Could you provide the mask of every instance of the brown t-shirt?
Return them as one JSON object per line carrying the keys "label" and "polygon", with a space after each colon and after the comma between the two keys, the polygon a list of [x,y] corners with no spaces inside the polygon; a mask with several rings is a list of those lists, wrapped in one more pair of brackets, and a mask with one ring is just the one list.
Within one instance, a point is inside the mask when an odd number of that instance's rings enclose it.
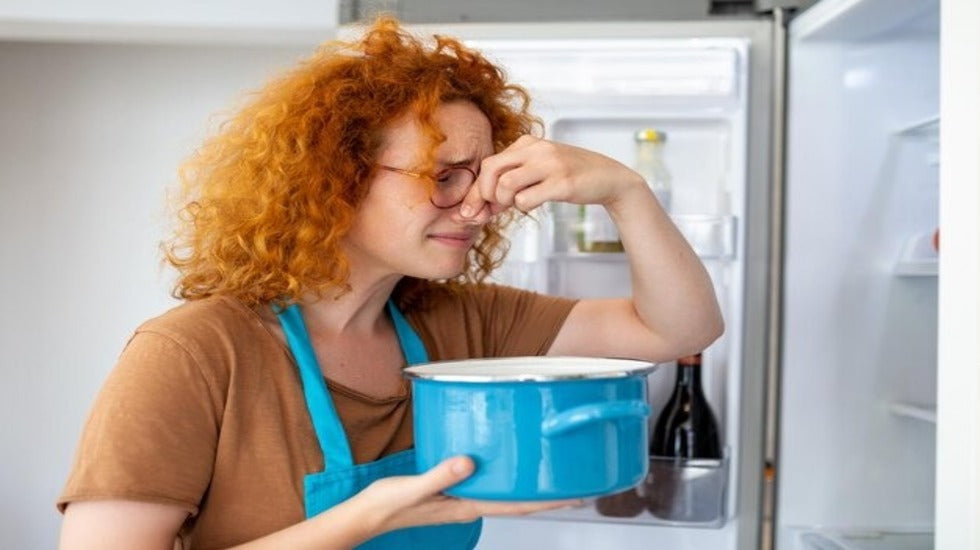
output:
{"label": "brown t-shirt", "polygon": [[[186,303],[138,327],[101,391],[87,421],[67,484],[58,502],[59,510],[75,500],[120,499],[172,504],[186,508],[190,515],[181,532],[184,548],[221,548],[246,542],[304,520],[303,477],[323,470],[324,464],[304,400],[298,371],[286,345],[269,331],[257,313],[232,298],[215,297]],[[545,354],[575,302],[501,286],[469,287],[456,296],[437,292],[425,298],[424,307],[403,312],[426,346],[430,360]],[[397,394],[380,400],[328,381],[328,385],[357,463],[369,462],[412,446],[411,402],[407,382]]]}

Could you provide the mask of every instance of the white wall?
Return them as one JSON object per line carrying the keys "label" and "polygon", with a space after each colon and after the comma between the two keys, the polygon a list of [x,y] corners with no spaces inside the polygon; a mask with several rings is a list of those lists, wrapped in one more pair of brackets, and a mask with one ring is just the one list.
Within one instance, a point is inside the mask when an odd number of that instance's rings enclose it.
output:
{"label": "white wall", "polygon": [[53,505],[62,487],[89,405],[129,334],[140,321],[173,305],[168,295],[170,275],[161,269],[157,244],[165,236],[164,189],[175,180],[175,167],[199,142],[214,119],[209,116],[234,104],[244,90],[257,88],[277,69],[308,53],[313,47],[211,47],[61,44],[0,42],[0,299],[0,457],[0,548],[54,548],[61,520]]}

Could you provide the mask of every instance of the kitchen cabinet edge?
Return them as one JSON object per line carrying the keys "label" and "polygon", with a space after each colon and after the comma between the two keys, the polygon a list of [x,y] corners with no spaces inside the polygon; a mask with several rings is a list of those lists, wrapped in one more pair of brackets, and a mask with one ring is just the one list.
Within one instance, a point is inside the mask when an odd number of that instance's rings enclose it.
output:
{"label": "kitchen cabinet edge", "polygon": [[338,26],[326,23],[319,25],[259,26],[255,27],[231,25],[167,24],[156,24],[144,22],[75,22],[0,18],[0,41],[11,42],[53,42],[76,43],[240,45],[301,46],[314,46],[324,41],[338,37]]}

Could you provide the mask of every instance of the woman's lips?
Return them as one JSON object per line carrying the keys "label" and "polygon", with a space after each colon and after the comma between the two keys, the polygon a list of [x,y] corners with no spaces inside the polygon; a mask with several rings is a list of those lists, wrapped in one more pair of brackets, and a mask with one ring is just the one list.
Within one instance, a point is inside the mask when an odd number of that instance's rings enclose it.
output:
{"label": "woman's lips", "polygon": [[429,235],[429,238],[446,245],[461,248],[469,248],[475,242],[475,234],[467,233],[435,233]]}

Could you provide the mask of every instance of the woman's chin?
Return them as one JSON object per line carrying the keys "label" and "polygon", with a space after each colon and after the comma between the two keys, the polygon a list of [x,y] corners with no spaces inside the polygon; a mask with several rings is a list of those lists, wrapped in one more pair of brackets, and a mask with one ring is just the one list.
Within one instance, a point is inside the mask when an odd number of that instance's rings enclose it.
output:
{"label": "woman's chin", "polygon": [[429,266],[429,269],[425,270],[426,273],[424,277],[431,280],[443,280],[456,278],[458,276],[463,273],[463,266],[459,264],[457,265],[451,265],[441,266],[435,265]]}
{"label": "woman's chin", "polygon": [[451,279],[455,278],[464,272],[466,261],[466,255],[461,253],[449,254],[430,254],[424,257],[419,257],[408,270],[402,272],[407,275],[422,279],[435,280]]}

